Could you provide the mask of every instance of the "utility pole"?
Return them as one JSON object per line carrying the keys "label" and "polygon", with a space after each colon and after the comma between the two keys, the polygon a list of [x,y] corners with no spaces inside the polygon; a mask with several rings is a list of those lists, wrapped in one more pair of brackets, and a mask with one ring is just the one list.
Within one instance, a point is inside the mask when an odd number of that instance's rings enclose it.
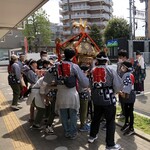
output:
{"label": "utility pole", "polygon": [[133,40],[132,31],[132,0],[129,0],[129,16],[130,22],[129,20],[130,30],[130,40]]}
{"label": "utility pole", "polygon": [[148,39],[148,0],[145,0],[145,38]]}
{"label": "utility pole", "polygon": [[130,39],[128,43],[129,49],[129,58],[133,58],[133,33],[132,35],[133,31],[133,23],[132,25],[133,21],[132,22],[133,17],[132,19],[133,11],[132,12],[133,8],[132,5],[133,7],[132,3],[133,5],[133,0],[129,0],[129,18],[130,32]]}
{"label": "utility pole", "polygon": [[69,18],[70,30],[70,32],[71,36],[73,32],[72,31],[72,26],[71,15],[71,11],[70,2],[71,1],[67,0],[68,10]]}
{"label": "utility pole", "polygon": [[133,13],[133,26],[132,24],[133,28],[133,37],[132,37],[134,41],[135,37],[135,17],[136,13],[135,0],[133,0],[133,7],[132,5],[133,9],[132,7]]}

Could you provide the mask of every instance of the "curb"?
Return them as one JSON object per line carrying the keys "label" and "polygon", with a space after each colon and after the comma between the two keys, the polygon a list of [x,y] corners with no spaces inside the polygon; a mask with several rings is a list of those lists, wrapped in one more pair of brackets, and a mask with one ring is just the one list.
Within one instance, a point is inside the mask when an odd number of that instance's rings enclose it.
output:
{"label": "curb", "polygon": [[[135,129],[135,135],[149,142],[150,142],[150,135],[147,134],[142,131],[141,131],[137,129]],[[124,126],[123,125],[123,123],[117,120],[116,121],[116,125],[120,127]]]}

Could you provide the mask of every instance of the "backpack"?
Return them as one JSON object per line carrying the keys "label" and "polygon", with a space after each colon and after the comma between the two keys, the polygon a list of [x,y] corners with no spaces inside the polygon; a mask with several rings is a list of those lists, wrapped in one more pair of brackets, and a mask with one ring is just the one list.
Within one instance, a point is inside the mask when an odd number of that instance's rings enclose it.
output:
{"label": "backpack", "polygon": [[76,86],[76,77],[74,76],[68,76],[70,77],[65,77],[64,80],[64,84],[67,86],[65,87],[72,88]]}
{"label": "backpack", "polygon": [[71,75],[67,73],[68,69],[70,69],[71,65],[69,64],[65,64],[61,63],[60,65],[60,69],[62,74],[64,83],[66,87],[71,88],[75,87],[76,85],[76,76],[75,75]]}

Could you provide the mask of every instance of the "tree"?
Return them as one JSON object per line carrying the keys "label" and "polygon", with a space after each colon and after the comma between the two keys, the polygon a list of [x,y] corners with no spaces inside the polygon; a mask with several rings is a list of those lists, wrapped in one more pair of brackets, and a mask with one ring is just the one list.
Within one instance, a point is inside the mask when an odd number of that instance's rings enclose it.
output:
{"label": "tree", "polygon": [[102,46],[103,46],[102,38],[102,34],[101,34],[99,29],[97,25],[95,24],[94,23],[91,27],[90,33],[89,34],[90,36],[100,49],[101,47]]}
{"label": "tree", "polygon": [[35,47],[35,51],[38,52],[38,47],[39,45],[48,46],[50,45],[51,37],[50,23],[46,13],[41,7],[40,9],[31,15],[25,22],[25,28],[23,32],[24,34],[24,36],[26,36],[28,40],[30,50],[33,45]]}
{"label": "tree", "polygon": [[128,40],[130,32],[129,25],[125,19],[121,18],[114,18],[112,19],[108,22],[108,24],[105,29],[104,34],[105,41],[109,40],[110,39],[123,38],[127,38]]}

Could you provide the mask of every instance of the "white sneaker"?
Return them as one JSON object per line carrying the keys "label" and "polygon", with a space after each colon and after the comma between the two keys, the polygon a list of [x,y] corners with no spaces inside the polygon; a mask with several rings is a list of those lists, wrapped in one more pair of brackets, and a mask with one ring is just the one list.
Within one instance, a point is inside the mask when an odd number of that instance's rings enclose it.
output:
{"label": "white sneaker", "polygon": [[21,103],[19,102],[17,102],[17,105],[21,105]]}
{"label": "white sneaker", "polygon": [[43,126],[41,126],[38,124],[34,124],[29,128],[33,129],[42,130],[43,128]]}
{"label": "white sneaker", "polygon": [[27,101],[28,99],[28,97],[23,98],[24,101]]}
{"label": "white sneaker", "polygon": [[121,148],[122,147],[118,144],[113,145],[115,146],[106,146],[106,150],[120,150]]}
{"label": "white sneaker", "polygon": [[49,134],[54,134],[54,131],[52,127],[51,126],[47,126],[45,130],[46,133]]}
{"label": "white sneaker", "polygon": [[97,134],[96,137],[91,137],[91,136],[88,138],[88,142],[91,143],[92,143],[98,138]]}
{"label": "white sneaker", "polygon": [[19,110],[20,108],[19,107],[15,105],[11,105],[10,107],[14,110]]}

